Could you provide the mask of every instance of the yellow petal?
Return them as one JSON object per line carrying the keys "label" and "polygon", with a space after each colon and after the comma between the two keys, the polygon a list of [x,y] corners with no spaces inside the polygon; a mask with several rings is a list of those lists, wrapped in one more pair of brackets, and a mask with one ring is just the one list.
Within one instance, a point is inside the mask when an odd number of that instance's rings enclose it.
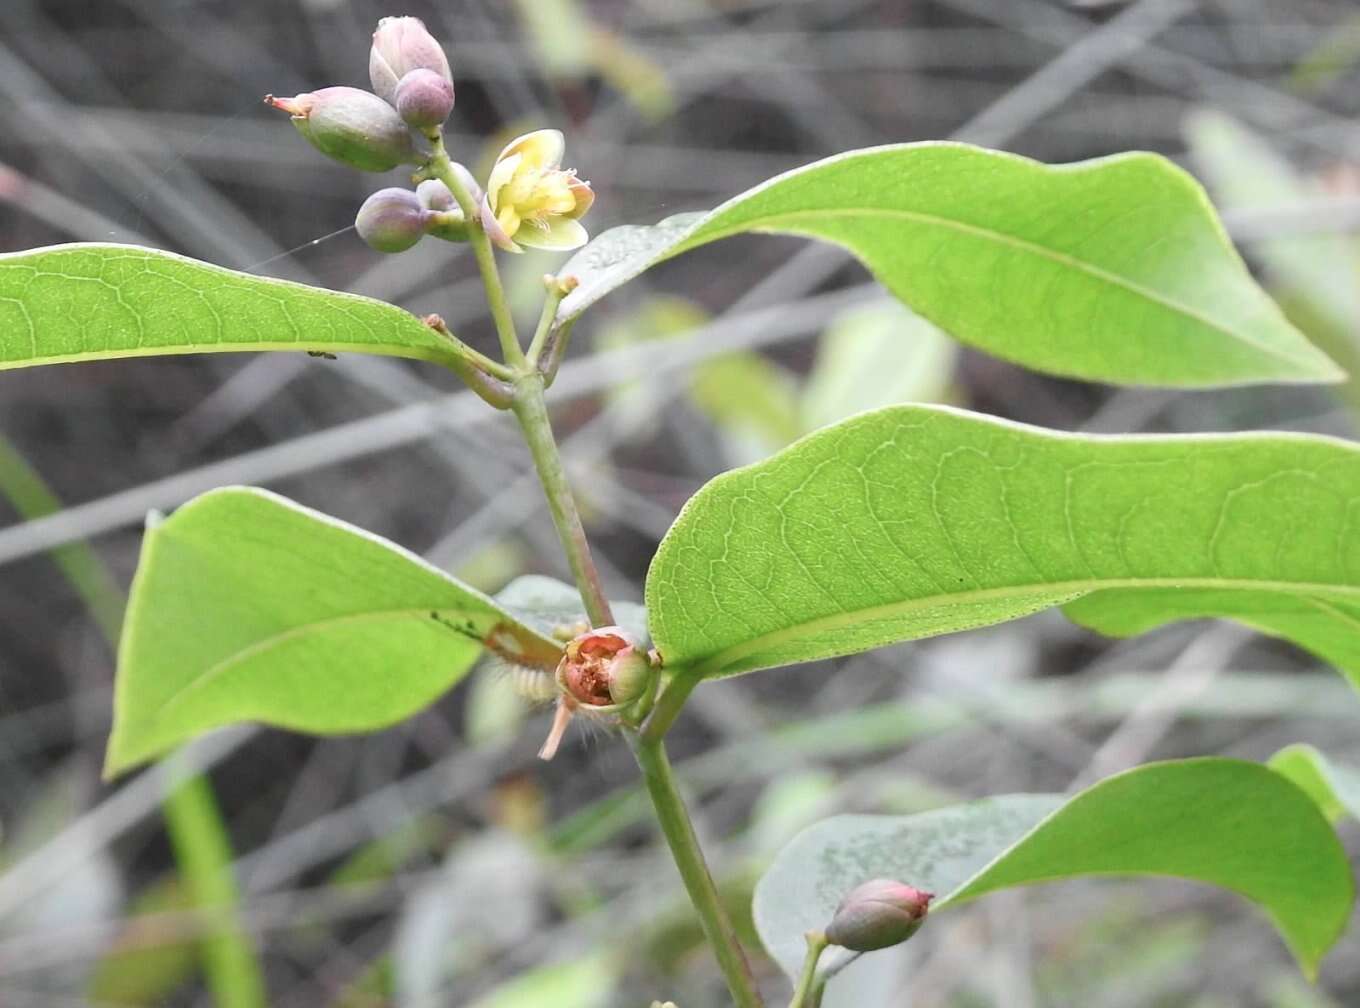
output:
{"label": "yellow petal", "polygon": [[526,164],[545,170],[555,169],[560,166],[565,150],[565,140],[561,131],[553,129],[541,129],[521,136],[512,141],[502,150],[498,161],[517,154],[522,156]]}
{"label": "yellow petal", "polygon": [[522,157],[516,154],[508,157],[502,156],[494,165],[489,176],[486,190],[488,199],[493,212],[499,210],[499,199],[501,191],[512,179],[522,161]]}
{"label": "yellow petal", "polygon": [[582,247],[590,238],[585,228],[577,220],[559,217],[549,221],[544,228],[524,227],[517,232],[516,237],[520,244],[531,247],[555,250],[568,250]]}

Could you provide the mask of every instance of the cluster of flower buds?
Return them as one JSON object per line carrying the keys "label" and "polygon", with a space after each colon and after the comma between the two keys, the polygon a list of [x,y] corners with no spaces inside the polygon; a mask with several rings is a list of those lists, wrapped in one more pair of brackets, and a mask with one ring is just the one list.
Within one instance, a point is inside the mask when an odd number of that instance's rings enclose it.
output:
{"label": "cluster of flower buds", "polygon": [[856,887],[841,901],[824,933],[828,943],[857,952],[869,952],[900,944],[914,935],[924,923],[933,895],[893,880],[875,879]]}
{"label": "cluster of flower buds", "polygon": [[658,670],[652,658],[641,644],[626,630],[616,625],[588,630],[568,642],[556,671],[559,700],[557,716],[551,733],[540,754],[543,759],[551,759],[570,719],[575,712],[598,717],[614,717],[626,712],[650,696],[658,682]]}
{"label": "cluster of flower buds", "polygon": [[[526,246],[563,250],[582,246],[589,237],[579,221],[595,200],[589,185],[561,166],[565,140],[557,130],[539,130],[517,138],[501,151],[484,192],[462,165],[451,165],[477,213],[471,224],[446,184],[427,177],[414,192],[396,188],[381,189],[366,200],[355,219],[357,232],[374,249],[384,252],[406,251],[427,234],[450,241],[466,241],[470,227],[481,227],[499,248],[518,253]],[[267,103],[288,113],[299,132],[320,151],[341,162],[364,171],[385,172],[404,164],[425,165],[431,156],[420,147],[419,136],[436,142],[454,106],[455,90],[449,62],[440,44],[416,17],[387,17],[378,22],[369,56],[371,92],[341,85],[286,98],[266,97]]]}

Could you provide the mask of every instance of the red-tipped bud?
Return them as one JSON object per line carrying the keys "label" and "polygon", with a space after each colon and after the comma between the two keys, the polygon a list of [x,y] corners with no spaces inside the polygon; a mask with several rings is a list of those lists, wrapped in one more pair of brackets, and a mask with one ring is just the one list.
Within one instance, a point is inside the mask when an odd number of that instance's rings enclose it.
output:
{"label": "red-tipped bud", "polygon": [[434,71],[422,67],[408,72],[399,82],[395,90],[394,104],[400,118],[411,127],[423,130],[430,130],[442,126],[452,112],[455,100],[454,86],[449,80]]}
{"label": "red-tipped bud", "polygon": [[644,647],[622,628],[613,626],[594,629],[578,636],[568,643],[557,671],[557,679],[566,696],[588,712],[590,708],[611,710],[634,703],[646,693],[653,683],[656,673]]}
{"label": "red-tipped bud", "polygon": [[447,58],[442,48],[417,17],[387,17],[380,20],[373,37],[369,64],[370,78],[374,91],[385,100],[394,104],[398,83],[414,69],[427,69],[439,75],[452,85],[452,76]]}
{"label": "red-tipped bud", "polygon": [[298,131],[319,150],[336,160],[364,171],[381,172],[418,160],[413,136],[393,108],[376,95],[356,88],[337,86],[288,98],[265,97],[266,103],[289,113]]}
{"label": "red-tipped bud", "polygon": [[355,226],[361,238],[375,250],[390,253],[405,251],[413,246],[428,232],[435,220],[435,213],[423,207],[415,192],[399,188],[384,188],[370,195],[363,203],[356,217]]}
{"label": "red-tipped bud", "polygon": [[827,940],[832,944],[858,952],[868,952],[900,944],[913,936],[925,920],[933,895],[892,880],[879,879],[867,882],[854,889],[842,900],[825,932]]}

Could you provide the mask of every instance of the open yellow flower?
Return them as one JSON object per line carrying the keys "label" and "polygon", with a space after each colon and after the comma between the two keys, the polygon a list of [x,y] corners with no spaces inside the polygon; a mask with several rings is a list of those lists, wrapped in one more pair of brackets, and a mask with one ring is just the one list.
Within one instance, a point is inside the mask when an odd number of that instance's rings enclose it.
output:
{"label": "open yellow flower", "polygon": [[557,250],[573,249],[585,244],[589,236],[579,221],[595,200],[589,183],[577,178],[574,171],[560,169],[565,143],[560,131],[545,128],[519,137],[504,148],[490,173],[485,198],[487,231],[499,246],[509,251],[522,252],[520,245]]}

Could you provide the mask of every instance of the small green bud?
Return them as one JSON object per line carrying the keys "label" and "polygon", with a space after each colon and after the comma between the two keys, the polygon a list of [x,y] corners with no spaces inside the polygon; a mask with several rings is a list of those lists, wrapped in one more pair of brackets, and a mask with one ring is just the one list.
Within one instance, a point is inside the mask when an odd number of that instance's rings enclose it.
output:
{"label": "small green bud", "polygon": [[393,253],[404,251],[412,247],[430,230],[436,215],[422,205],[416,194],[412,191],[394,187],[378,190],[365,200],[356,217],[355,226],[361,238],[371,247],[380,252]]}
{"label": "small green bud", "polygon": [[403,76],[396,88],[394,102],[398,115],[409,126],[423,130],[429,130],[441,127],[451,114],[455,101],[454,87],[451,82],[434,71],[418,67]]}
{"label": "small green bud", "polygon": [[414,69],[427,69],[439,75],[452,85],[451,69],[443,49],[417,17],[382,17],[373,36],[369,65],[370,77],[374,92],[389,103],[395,103],[398,83]]}
{"label": "small green bud", "polygon": [[374,94],[356,88],[337,86],[288,98],[265,97],[266,103],[289,113],[297,130],[319,150],[336,160],[364,171],[382,172],[419,159],[412,134],[390,105]]}
{"label": "small green bud", "polygon": [[892,880],[876,879],[858,886],[842,900],[825,932],[828,943],[859,952],[868,952],[900,944],[913,936],[925,920],[933,895]]}

